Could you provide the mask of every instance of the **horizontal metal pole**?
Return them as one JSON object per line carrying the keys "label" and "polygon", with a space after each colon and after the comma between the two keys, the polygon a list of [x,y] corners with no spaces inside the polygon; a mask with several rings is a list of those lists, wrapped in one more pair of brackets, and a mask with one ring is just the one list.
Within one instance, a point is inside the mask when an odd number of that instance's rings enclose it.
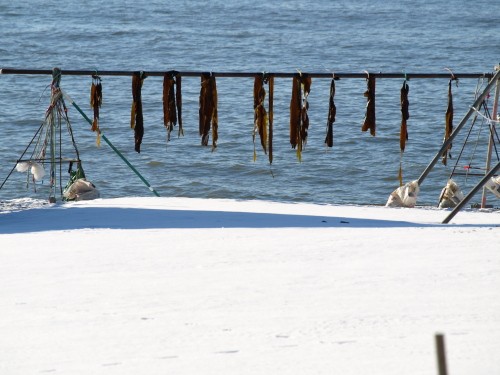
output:
{"label": "horizontal metal pole", "polygon": [[37,158],[25,159],[21,159],[17,160],[17,163],[24,162],[36,161],[37,162],[47,162],[47,163],[52,161],[56,163],[76,162],[80,162],[82,160],[76,159],[71,159],[59,157],[53,159],[49,158]]}
{"label": "horizontal metal pole", "polygon": [[465,176],[482,177],[484,176],[484,173],[475,173],[459,172],[454,172],[453,175]]}
{"label": "horizontal metal pole", "polygon": [[[484,77],[490,79],[494,74],[490,72],[486,73],[452,73],[394,73],[368,72],[368,74],[377,78],[421,79],[448,79],[452,78],[457,79],[479,78]],[[205,73],[209,73],[216,77],[250,78],[265,73],[263,72],[220,72],[198,71],[182,71],[169,70],[165,71],[139,71],[148,76],[164,76],[165,73],[174,72],[180,76],[191,77],[198,77]],[[100,70],[63,70],[62,75],[89,76],[95,75],[104,76],[131,76],[138,71]],[[312,78],[330,78],[334,77],[339,79],[344,78],[367,78],[367,72],[354,73],[346,72],[334,72],[328,73],[324,72],[320,73],[316,72],[302,72],[302,74],[307,75]],[[53,69],[28,69],[0,68],[0,74],[35,75],[52,75]],[[267,74],[279,78],[291,78],[298,75],[298,72],[290,73],[282,72],[264,72]]]}

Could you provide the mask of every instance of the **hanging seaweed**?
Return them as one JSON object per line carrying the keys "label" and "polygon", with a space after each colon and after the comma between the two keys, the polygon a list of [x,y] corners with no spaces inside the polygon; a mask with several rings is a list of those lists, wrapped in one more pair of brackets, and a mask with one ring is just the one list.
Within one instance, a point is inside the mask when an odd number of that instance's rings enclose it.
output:
{"label": "hanging seaweed", "polygon": [[256,155],[255,139],[258,132],[260,138],[260,142],[265,153],[267,154],[268,146],[268,115],[266,110],[264,104],[266,93],[264,85],[264,75],[256,75],[254,82],[254,89],[253,93],[254,97],[254,124],[253,133],[254,155],[253,159],[256,160],[257,154]]}
{"label": "hanging seaweed", "polygon": [[163,103],[164,125],[167,131],[167,141],[170,141],[170,134],[177,122],[176,100],[174,87],[175,83],[175,80],[171,72],[164,73],[163,88]]}
{"label": "hanging seaweed", "polygon": [[268,120],[269,124],[268,135],[268,153],[269,163],[272,164],[273,158],[273,146],[272,148],[273,140],[273,117],[274,85],[274,76],[268,74],[267,78],[268,86]]}
{"label": "hanging seaweed", "polygon": [[400,133],[400,148],[401,152],[404,152],[406,143],[407,139],[408,141],[407,121],[409,118],[409,99],[408,101],[409,86],[405,80],[402,85],[400,97],[401,107],[401,113],[402,115]]}
{"label": "hanging seaweed", "polygon": [[329,102],[329,106],[327,122],[327,128],[326,133],[325,144],[329,147],[333,147],[333,123],[335,122],[336,112],[336,107],[334,102],[335,90],[335,77],[333,77],[331,81],[330,89]]}
{"label": "hanging seaweed", "polygon": [[199,133],[201,137],[201,144],[206,146],[208,145],[210,126],[211,128],[211,120],[213,108],[211,94],[212,91],[211,88],[210,74],[204,73],[201,76],[201,86],[199,102]]}
{"label": "hanging seaweed", "polygon": [[215,77],[210,73],[203,73],[201,76],[201,85],[199,105],[199,133],[201,137],[201,143],[204,147],[208,145],[210,129],[212,131],[212,151],[217,147],[218,133],[217,95],[216,82]]}
{"label": "hanging seaweed", "polygon": [[375,76],[370,76],[368,73],[367,82],[367,89],[363,95],[367,98],[367,102],[365,118],[362,127],[362,131],[365,132],[370,129],[370,135],[375,136],[376,132],[375,95]]}
{"label": "hanging seaweed", "polygon": [[216,86],[216,81],[214,76],[212,76],[212,99],[213,103],[212,122],[212,151],[217,147],[218,135],[218,107],[217,109],[218,98]]}
{"label": "hanging seaweed", "polygon": [[302,95],[301,88],[300,77],[296,75],[292,80],[292,92],[290,106],[290,143],[293,149],[295,149],[297,145],[298,141],[298,135],[300,130],[301,122],[301,109]]}
{"label": "hanging seaweed", "polygon": [[292,94],[290,106],[290,141],[292,148],[297,150],[297,157],[301,162],[301,156],[304,145],[306,144],[309,124],[308,110],[309,106],[308,102],[308,98],[312,81],[310,77],[304,74],[299,73],[293,77],[292,88]]}
{"label": "hanging seaweed", "polygon": [[143,82],[146,77],[144,72],[134,72],[132,76],[132,92],[133,100],[131,108],[131,128],[134,129],[135,149],[136,152],[140,153],[140,148],[144,132],[143,119],[142,104],[141,91]]}
{"label": "hanging seaweed", "polygon": [[[273,124],[273,101],[274,81],[274,77],[266,73],[255,76],[254,87],[254,127],[253,132],[254,154],[254,162],[257,156],[256,152],[255,141],[257,133],[259,134],[261,144],[264,151],[268,156],[270,165],[273,159],[272,150]],[[265,99],[266,93],[265,86],[267,83],[269,92],[268,99],[268,112],[265,108]]]}
{"label": "hanging seaweed", "polygon": [[[452,84],[452,80],[455,78],[450,78],[448,86],[448,103],[446,112],[445,117],[445,130],[444,141],[446,141],[450,136],[453,130],[453,105],[452,88],[451,90]],[[451,154],[450,151],[453,145],[450,143],[443,153],[442,156],[442,162],[446,167],[448,157],[451,158]]]}
{"label": "hanging seaweed", "polygon": [[184,135],[183,129],[182,118],[182,86],[181,75],[177,73],[176,78],[176,95],[177,117],[179,129],[178,127],[178,135],[179,137]]}
{"label": "hanging seaweed", "polygon": [[174,71],[164,73],[163,90],[163,101],[164,125],[167,130],[167,141],[170,141],[170,133],[177,124],[179,125],[178,136],[184,135],[182,125],[182,105],[181,82],[181,75]]}
{"label": "hanging seaweed", "polygon": [[92,80],[90,96],[90,105],[93,110],[93,119],[91,128],[93,132],[97,132],[96,144],[99,148],[100,145],[100,139],[101,133],[99,127],[99,111],[102,104],[102,89],[101,78],[97,75],[93,75]]}
{"label": "hanging seaweed", "polygon": [[308,132],[309,124],[308,110],[309,108],[308,98],[310,91],[312,81],[309,76],[304,76],[302,79],[302,88],[303,92],[301,113],[302,121],[301,132],[300,132],[302,144],[301,145],[301,149],[302,151],[302,146],[306,144]]}
{"label": "hanging seaweed", "polygon": [[403,184],[402,160],[402,156],[405,149],[406,143],[408,139],[407,122],[409,118],[409,99],[408,101],[409,86],[405,78],[400,93],[401,115],[402,113],[400,132],[400,153],[401,151],[400,160],[400,164],[398,178],[401,187]]}

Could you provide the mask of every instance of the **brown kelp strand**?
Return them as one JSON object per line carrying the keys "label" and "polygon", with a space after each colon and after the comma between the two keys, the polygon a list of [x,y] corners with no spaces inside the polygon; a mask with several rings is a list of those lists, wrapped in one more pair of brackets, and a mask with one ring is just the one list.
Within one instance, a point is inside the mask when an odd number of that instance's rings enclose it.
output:
{"label": "brown kelp strand", "polygon": [[178,131],[178,135],[179,137],[184,135],[182,121],[182,82],[181,75],[177,74],[175,79],[176,83],[176,99],[177,113],[178,127],[179,125]]}
{"label": "brown kelp strand", "polygon": [[364,94],[367,99],[366,113],[364,121],[362,127],[362,131],[365,132],[370,129],[370,135],[375,136],[376,132],[376,122],[375,99],[375,82],[376,84],[375,76],[372,75],[367,78],[367,89]]}
{"label": "brown kelp strand", "polygon": [[[448,103],[446,112],[445,117],[445,130],[444,141],[446,141],[450,136],[453,130],[453,107],[452,86],[452,82],[453,78],[449,80],[448,89]],[[451,158],[451,154],[450,151],[452,147],[451,142],[443,153],[442,158],[442,163],[447,166],[447,161],[448,157]]]}
{"label": "brown kelp strand", "polygon": [[409,86],[405,78],[400,93],[401,118],[400,135],[400,163],[399,167],[398,178],[400,186],[403,186],[403,172],[402,163],[403,153],[405,149],[406,143],[408,139],[407,122],[409,118],[409,99],[408,101]]}
{"label": "brown kelp strand", "polygon": [[401,152],[404,152],[407,139],[408,141],[407,121],[409,118],[409,99],[408,101],[409,86],[406,80],[403,83],[400,93],[401,115],[402,113],[400,132],[400,148]]}
{"label": "brown kelp strand", "polygon": [[132,93],[133,99],[131,111],[131,128],[134,129],[135,149],[136,152],[140,153],[140,148],[144,132],[142,105],[141,90],[142,86],[145,76],[143,72],[135,72],[132,76]]}
{"label": "brown kelp strand", "polygon": [[201,77],[201,84],[199,102],[199,134],[201,138],[201,144],[206,146],[208,145],[210,126],[211,112],[209,116],[207,113],[210,109],[211,105],[212,104],[207,101],[211,100],[210,95],[211,97],[210,80],[210,75],[202,74]]}
{"label": "brown kelp strand", "polygon": [[100,137],[99,120],[99,116],[100,108],[102,104],[102,87],[101,78],[96,75],[92,76],[92,80],[90,98],[90,105],[93,110],[93,119],[91,128],[93,132],[97,132],[97,136],[96,141],[97,146],[100,146]]}
{"label": "brown kelp strand", "polygon": [[297,150],[297,156],[300,162],[301,160],[301,155],[303,148],[307,141],[309,123],[308,110],[309,106],[308,101],[308,94],[309,96],[312,81],[309,76],[302,74],[298,74],[293,77],[292,88],[292,94],[290,108],[290,142],[293,148]]}
{"label": "brown kelp strand", "polygon": [[212,79],[212,100],[213,104],[212,119],[212,151],[217,147],[218,135],[218,107],[217,109],[218,98],[216,84],[215,76],[213,76]]}
{"label": "brown kelp strand", "polygon": [[264,104],[266,93],[264,85],[264,75],[256,75],[254,82],[254,89],[253,93],[254,97],[254,125],[253,132],[254,154],[254,162],[256,158],[255,139],[258,132],[260,138],[260,142],[265,153],[267,154],[268,138],[268,131],[267,127],[268,123],[268,116]]}
{"label": "brown kelp strand", "polygon": [[274,108],[273,110],[274,92],[274,76],[267,76],[268,88],[268,121],[269,125],[268,134],[268,153],[269,163],[272,164],[273,158],[273,146],[272,148],[273,140],[273,114]]}
{"label": "brown kelp strand", "polygon": [[292,92],[290,106],[290,143],[293,149],[295,149],[297,145],[298,141],[298,135],[300,131],[301,117],[301,109],[302,97],[300,77],[295,75],[292,80]]}
{"label": "brown kelp strand", "polygon": [[327,123],[327,127],[325,140],[325,144],[329,147],[333,147],[333,125],[335,121],[336,113],[336,107],[334,102],[335,90],[336,90],[335,85],[335,80],[336,79],[332,78],[330,87],[329,104]]}
{"label": "brown kelp strand", "polygon": [[308,130],[309,126],[309,120],[308,111],[309,107],[308,98],[310,92],[312,80],[309,76],[304,76],[303,74],[302,79],[302,86],[303,92],[302,101],[301,116],[302,124],[300,133],[301,137],[302,145],[305,145],[307,141]]}
{"label": "brown kelp strand", "polygon": [[164,125],[167,131],[167,141],[171,140],[170,139],[170,134],[174,127],[177,123],[177,114],[176,105],[175,88],[174,90],[175,83],[174,76],[170,73],[165,73],[163,83],[163,105]]}
{"label": "brown kelp strand", "polygon": [[211,129],[212,133],[212,147],[213,149],[217,147],[218,133],[217,94],[216,83],[215,77],[208,73],[203,73],[201,76],[201,86],[199,104],[199,133],[201,137],[201,144],[206,147],[208,143]]}
{"label": "brown kelp strand", "polygon": [[400,163],[398,175],[398,179],[400,186],[403,186],[403,175],[402,164],[402,160],[401,158]]}

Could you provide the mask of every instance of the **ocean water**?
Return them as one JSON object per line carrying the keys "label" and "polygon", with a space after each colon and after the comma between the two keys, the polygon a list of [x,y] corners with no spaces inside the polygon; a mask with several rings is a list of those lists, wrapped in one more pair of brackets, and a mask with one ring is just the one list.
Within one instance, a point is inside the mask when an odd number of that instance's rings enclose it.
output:
{"label": "ocean water", "polygon": [[[192,0],[152,1],[12,1],[0,0],[0,68],[51,69],[57,66],[63,70],[61,86],[90,117],[89,97],[91,77],[64,75],[64,70],[190,71],[237,72],[321,72],[447,73],[447,68],[457,73],[491,73],[500,61],[500,1],[418,1],[357,0],[343,1],[217,1],[201,2]],[[361,132],[366,106],[364,79],[340,79],[336,85],[337,118],[334,127],[334,146],[330,149],[324,146],[330,79],[313,79],[309,101],[309,137],[300,163],[289,143],[289,107],[291,92],[291,78],[275,78],[274,160],[272,166],[257,144],[257,159],[253,161],[253,80],[249,78],[218,78],[219,141],[216,150],[201,146],[198,131],[198,106],[200,81],[198,77],[183,77],[183,109],[184,137],[177,137],[175,129],[168,144],[162,116],[162,77],[147,77],[142,89],[145,133],[140,154],[134,151],[134,135],[130,127],[131,77],[102,76],[103,94],[100,122],[102,131],[162,196],[202,197],[349,204],[385,204],[390,193],[399,186],[398,169],[402,159],[404,182],[418,178],[438,151],[443,140],[448,84],[448,79],[414,79],[409,81],[410,118],[408,122],[409,140],[401,160],[399,145],[400,110],[399,97],[403,79],[378,79],[376,88],[377,136]],[[40,125],[49,103],[51,75],[0,75],[0,127],[3,140],[0,144],[0,184],[7,177]],[[152,194],[142,182],[104,142],[96,148],[95,135],[75,109],[70,106],[69,117],[87,176],[99,189],[102,197],[147,196]],[[478,168],[484,168],[487,138],[486,125],[478,119],[466,143],[467,126],[455,141],[448,166],[437,163],[422,186],[418,204],[436,205],[441,191],[455,165],[460,172],[469,163]],[[0,200],[31,196],[43,198],[48,196],[48,181],[34,185],[27,182],[26,175],[14,171],[0,191]],[[475,92],[486,83],[476,79],[462,79],[453,88],[456,126],[473,102]],[[465,193],[476,184],[478,176],[455,176]],[[465,143],[463,157],[456,163],[458,154]]]}

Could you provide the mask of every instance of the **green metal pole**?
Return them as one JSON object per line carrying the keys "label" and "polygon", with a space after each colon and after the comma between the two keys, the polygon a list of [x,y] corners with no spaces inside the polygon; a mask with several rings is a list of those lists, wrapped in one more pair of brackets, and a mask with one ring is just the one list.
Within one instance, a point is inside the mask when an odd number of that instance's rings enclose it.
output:
{"label": "green metal pole", "polygon": [[[101,137],[112,149],[127,165],[142,181],[149,189],[152,193],[158,197],[160,197],[159,193],[151,186],[148,182],[139,172],[124,156],[109,140],[101,131]],[[61,90],[65,98],[70,101],[70,102],[84,118],[92,126],[92,122],[89,118],[81,109],[72,99],[67,93]]]}

